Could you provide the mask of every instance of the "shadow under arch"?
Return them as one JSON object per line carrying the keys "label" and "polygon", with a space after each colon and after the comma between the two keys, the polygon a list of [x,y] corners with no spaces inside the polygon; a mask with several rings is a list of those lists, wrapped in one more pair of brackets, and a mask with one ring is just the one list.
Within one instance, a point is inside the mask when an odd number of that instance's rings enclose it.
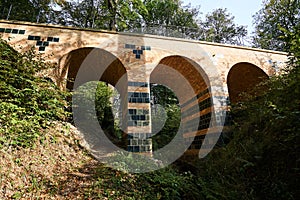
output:
{"label": "shadow under arch", "polygon": [[260,91],[251,91],[255,86],[264,81],[268,79],[269,77],[262,69],[255,65],[247,62],[242,62],[234,65],[233,65],[228,74],[227,79],[227,85],[229,94],[229,98],[231,103],[237,103],[244,100],[243,96],[240,95],[243,93],[247,93],[251,95],[258,95]]}
{"label": "shadow under arch", "polygon": [[[126,124],[127,97],[127,84],[128,80],[127,73],[126,69],[120,60],[115,56],[111,53],[102,49],[98,48],[88,47],[76,49],[70,52],[65,56],[63,69],[67,70],[66,77],[66,83],[65,85],[68,90],[74,91],[81,86],[89,82],[100,81],[104,82],[111,85],[118,91],[120,104],[119,115],[122,127],[120,127],[121,130],[125,130]],[[105,121],[114,121],[114,116],[112,110],[108,110],[105,114]],[[122,141],[119,141],[118,147],[119,146],[126,148],[126,134],[124,131],[122,134]],[[113,133],[108,133],[104,126],[102,128],[107,137],[116,144],[116,138],[112,137]],[[87,141],[93,139],[87,138]],[[82,112],[86,112],[83,109]]]}
{"label": "shadow under arch", "polygon": [[[98,69],[103,70],[101,77],[99,77],[99,81],[102,81],[110,84],[115,87],[118,81],[125,75],[126,75],[127,71],[121,61],[115,56],[109,52],[102,49],[90,47],[85,47],[87,48],[82,48],[74,50],[69,52],[65,60],[65,66],[68,70],[67,75],[67,79],[66,88],[72,90],[74,86],[74,81],[76,77],[80,67],[82,65],[86,58],[92,60],[93,64],[103,67]],[[126,87],[122,88],[116,88],[119,90],[126,89]],[[91,67],[91,71],[95,69],[94,67]]]}
{"label": "shadow under arch", "polygon": [[[174,55],[163,58],[156,67],[155,67],[150,76],[150,82],[152,83],[164,85],[172,90],[178,98],[181,110],[181,120],[179,129],[177,134],[173,140],[177,140],[174,146],[169,149],[169,151],[179,152],[189,154],[196,155],[199,153],[199,149],[205,147],[205,142],[209,141],[205,137],[213,117],[212,110],[212,96],[210,90],[210,84],[208,76],[199,64],[186,57],[177,55]],[[169,144],[173,142],[172,140]]]}

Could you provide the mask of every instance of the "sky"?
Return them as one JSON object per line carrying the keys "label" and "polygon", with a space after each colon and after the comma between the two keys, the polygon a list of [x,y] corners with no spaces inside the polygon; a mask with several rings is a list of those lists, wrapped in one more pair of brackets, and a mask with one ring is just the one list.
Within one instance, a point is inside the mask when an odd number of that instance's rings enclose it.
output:
{"label": "sky", "polygon": [[185,3],[183,4],[186,5],[190,2],[193,7],[199,5],[200,5],[200,12],[203,12],[202,16],[204,16],[208,13],[213,11],[214,9],[221,8],[227,8],[228,12],[230,13],[235,17],[234,22],[239,25],[245,25],[247,26],[248,34],[250,34],[254,31],[252,24],[253,20],[252,16],[258,11],[262,8],[262,0],[181,0]]}

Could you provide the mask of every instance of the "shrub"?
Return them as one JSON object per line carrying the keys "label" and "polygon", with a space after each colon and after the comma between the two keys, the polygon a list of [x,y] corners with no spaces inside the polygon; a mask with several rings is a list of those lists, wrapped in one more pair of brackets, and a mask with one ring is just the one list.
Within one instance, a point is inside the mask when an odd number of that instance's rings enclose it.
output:
{"label": "shrub", "polygon": [[26,146],[31,146],[37,137],[41,136],[41,129],[46,128],[50,125],[52,120],[65,120],[67,113],[64,108],[67,106],[66,100],[67,94],[59,90],[52,81],[43,77],[36,75],[44,70],[49,69],[51,66],[43,61],[38,55],[35,55],[33,51],[30,51],[22,54],[17,52],[4,41],[0,41],[0,145]]}

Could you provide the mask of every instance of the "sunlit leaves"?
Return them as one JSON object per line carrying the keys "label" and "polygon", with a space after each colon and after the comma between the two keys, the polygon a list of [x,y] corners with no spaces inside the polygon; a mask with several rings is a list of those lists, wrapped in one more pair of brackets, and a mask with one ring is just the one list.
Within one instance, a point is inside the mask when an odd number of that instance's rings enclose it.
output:
{"label": "sunlit leaves", "polygon": [[16,52],[3,41],[0,41],[0,95],[0,129],[1,145],[31,146],[40,135],[41,137],[41,129],[45,128],[49,125],[49,121],[66,119],[68,115],[65,109],[67,105],[65,98],[65,94],[57,89],[54,83],[35,75],[50,66],[40,60],[32,54],[32,51],[22,54]]}
{"label": "sunlit leaves", "polygon": [[205,20],[200,25],[201,29],[203,33],[202,39],[206,41],[212,42],[223,43],[232,44],[236,44],[240,45],[243,44],[243,38],[247,35],[247,31],[245,26],[240,26],[234,23],[234,16],[227,12],[227,9],[224,9],[220,8],[215,10],[211,13],[207,14]]}
{"label": "sunlit leaves", "polygon": [[254,20],[255,30],[253,38],[253,43],[254,47],[258,47],[261,48],[274,50],[289,51],[289,44],[282,38],[285,34],[283,30],[297,30],[292,27],[299,26],[300,20],[300,0],[268,0],[263,3],[263,8],[254,15]]}

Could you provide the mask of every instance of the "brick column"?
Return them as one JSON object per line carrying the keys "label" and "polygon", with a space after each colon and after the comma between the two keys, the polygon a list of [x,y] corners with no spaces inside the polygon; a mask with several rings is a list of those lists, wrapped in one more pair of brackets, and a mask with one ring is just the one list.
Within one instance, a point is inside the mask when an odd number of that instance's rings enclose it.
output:
{"label": "brick column", "polygon": [[133,71],[128,71],[128,104],[127,121],[128,145],[127,147],[129,152],[146,153],[151,153],[152,151],[151,127],[151,116],[150,93],[150,89],[149,78],[141,76],[137,77],[135,73],[130,73],[136,70],[131,70]]}

